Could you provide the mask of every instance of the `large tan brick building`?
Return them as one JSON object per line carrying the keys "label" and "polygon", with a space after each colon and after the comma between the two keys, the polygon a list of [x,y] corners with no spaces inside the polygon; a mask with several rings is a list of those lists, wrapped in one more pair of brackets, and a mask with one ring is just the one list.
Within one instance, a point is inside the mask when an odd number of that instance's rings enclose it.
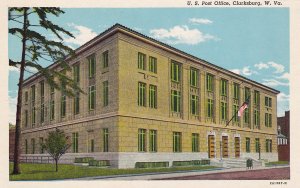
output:
{"label": "large tan brick building", "polygon": [[[221,158],[238,159],[250,158],[258,159],[258,145],[261,144],[261,158],[273,161],[278,160],[277,145],[277,103],[276,96],[279,92],[271,88],[236,74],[143,35],[121,25],[116,24],[76,50],[77,57],[69,61],[74,70],[66,73],[73,77],[86,94],[81,93],[74,97],[65,96],[62,92],[50,88],[38,73],[25,81],[23,90],[24,96],[22,110],[22,155],[45,155],[38,144],[47,137],[47,132],[58,128],[62,130],[71,138],[72,146],[61,161],[72,163],[75,157],[82,156],[92,156],[96,159],[102,159],[109,160],[113,167],[124,168],[134,167],[136,162],[153,161],[177,161],[205,159],[210,158],[213,162]],[[227,127],[226,123],[249,96],[250,102],[242,117],[235,117]],[[60,69],[55,63],[48,67],[54,69]]]}

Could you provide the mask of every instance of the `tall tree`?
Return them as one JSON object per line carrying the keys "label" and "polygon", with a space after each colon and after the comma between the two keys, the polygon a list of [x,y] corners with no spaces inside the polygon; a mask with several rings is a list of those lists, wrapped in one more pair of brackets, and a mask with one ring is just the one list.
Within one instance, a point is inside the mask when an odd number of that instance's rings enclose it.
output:
{"label": "tall tree", "polygon": [[54,130],[56,131],[52,131],[48,133],[48,137],[45,142],[46,143],[41,143],[41,147],[45,149],[53,159],[54,159],[56,168],[56,173],[58,170],[58,162],[60,158],[72,144],[68,143],[68,137],[65,136],[64,132],[58,129]]}
{"label": "tall tree", "polygon": [[[70,72],[71,68],[65,60],[73,58],[75,54],[73,49],[67,46],[63,42],[63,36],[75,37],[70,32],[53,23],[48,18],[48,16],[54,16],[58,17],[59,15],[65,13],[60,8],[48,7],[43,8],[15,7],[13,8],[9,8],[8,13],[9,25],[14,26],[9,28],[9,34],[18,37],[22,42],[20,61],[15,61],[10,58],[9,61],[9,65],[17,67],[20,69],[20,74],[18,86],[17,108],[16,115],[15,147],[14,152],[14,166],[12,174],[20,174],[19,162],[20,154],[20,131],[22,104],[22,90],[24,78],[24,71],[31,72],[27,69],[31,67],[38,70],[38,74],[44,77],[50,86],[59,90],[63,89],[66,94],[73,96],[75,90],[82,92],[82,90],[76,85],[74,81],[65,74],[66,70]],[[47,61],[52,63],[54,62],[58,64],[58,68],[52,69],[44,68],[40,63],[40,61]],[[57,37],[57,39],[49,39],[39,32],[43,29]]]}

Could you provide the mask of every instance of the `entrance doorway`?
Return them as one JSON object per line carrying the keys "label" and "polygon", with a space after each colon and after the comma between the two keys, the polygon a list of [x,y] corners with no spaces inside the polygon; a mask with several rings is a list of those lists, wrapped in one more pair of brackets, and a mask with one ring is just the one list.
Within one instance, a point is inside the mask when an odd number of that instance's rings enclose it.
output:
{"label": "entrance doorway", "polygon": [[228,136],[222,136],[222,157],[224,158],[228,158]]}
{"label": "entrance doorway", "polygon": [[209,135],[208,138],[208,152],[209,158],[215,158],[215,140],[214,142],[215,138],[214,140],[214,135]]}
{"label": "entrance doorway", "polygon": [[235,149],[235,158],[239,158],[240,156],[240,137],[235,137],[235,143],[234,141]]}

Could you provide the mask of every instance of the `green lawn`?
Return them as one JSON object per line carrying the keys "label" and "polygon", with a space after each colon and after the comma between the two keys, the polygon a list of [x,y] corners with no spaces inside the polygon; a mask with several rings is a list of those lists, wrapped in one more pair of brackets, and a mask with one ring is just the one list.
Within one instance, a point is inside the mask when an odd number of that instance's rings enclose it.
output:
{"label": "green lawn", "polygon": [[[10,175],[10,180],[53,180],[58,179],[77,178],[81,177],[102,176],[116,175],[129,174],[138,174],[142,173],[163,172],[181,171],[188,170],[202,170],[216,168],[212,166],[202,166],[165,168],[143,169],[120,169],[100,168],[80,166],[70,165],[64,164],[60,164],[58,168],[58,172],[55,172],[55,165],[51,164],[38,164],[22,163],[20,165],[21,171],[21,175]],[[13,165],[14,164],[10,163],[10,172],[12,172]]]}
{"label": "green lawn", "polygon": [[270,166],[283,165],[289,164],[289,161],[277,161],[273,162],[270,162],[265,164],[266,166]]}

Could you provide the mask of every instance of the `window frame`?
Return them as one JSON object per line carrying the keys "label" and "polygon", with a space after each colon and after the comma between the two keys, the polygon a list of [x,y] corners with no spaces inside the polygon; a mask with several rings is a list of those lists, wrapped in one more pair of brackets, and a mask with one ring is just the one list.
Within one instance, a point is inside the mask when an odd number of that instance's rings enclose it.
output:
{"label": "window frame", "polygon": [[181,92],[176,90],[171,90],[171,112],[178,113],[182,112],[181,111]]}
{"label": "window frame", "polygon": [[140,82],[138,82],[138,106],[146,107],[146,97],[147,99],[146,92],[146,83]]}

